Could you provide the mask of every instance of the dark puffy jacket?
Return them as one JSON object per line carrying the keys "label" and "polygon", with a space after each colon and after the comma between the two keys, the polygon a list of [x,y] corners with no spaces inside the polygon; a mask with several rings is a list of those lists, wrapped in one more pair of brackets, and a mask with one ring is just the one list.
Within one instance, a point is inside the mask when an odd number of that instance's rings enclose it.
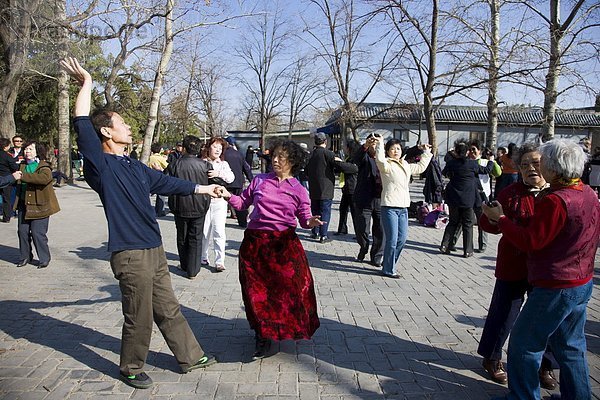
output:
{"label": "dark puffy jacket", "polygon": [[357,182],[353,197],[354,202],[358,208],[370,207],[374,198],[380,198],[382,190],[381,180],[378,168],[375,162],[374,158],[370,157],[367,150],[364,146],[361,146],[359,150],[352,156],[352,162],[358,167]]}
{"label": "dark puffy jacket", "polygon": [[[201,185],[208,185],[208,176],[207,172],[211,169],[210,163],[195,156],[185,154],[167,167],[167,173],[172,176],[191,181]],[[205,215],[210,205],[210,196],[206,195],[193,195],[184,196],[180,195],[170,196],[168,202],[169,208],[175,216],[186,218],[198,218]]]}
{"label": "dark puffy jacket", "polygon": [[350,173],[357,173],[358,167],[352,163],[339,161],[335,161],[335,154],[331,151],[322,147],[316,147],[313,151],[305,168],[305,172],[308,177],[310,200],[329,200],[334,198],[335,173],[339,172]]}
{"label": "dark puffy jacket", "polygon": [[445,191],[445,200],[450,207],[471,208],[481,205],[481,201],[478,191],[479,185],[479,174],[489,174],[493,168],[493,162],[490,160],[486,166],[482,166],[475,160],[463,158],[449,159],[442,173],[450,179]]}
{"label": "dark puffy jacket", "polygon": [[231,147],[229,147],[225,150],[224,159],[229,165],[235,177],[234,181],[226,186],[227,189],[242,189],[244,185],[244,176],[249,180],[247,181],[252,181],[253,175],[250,167],[247,163],[243,155],[237,150]]}

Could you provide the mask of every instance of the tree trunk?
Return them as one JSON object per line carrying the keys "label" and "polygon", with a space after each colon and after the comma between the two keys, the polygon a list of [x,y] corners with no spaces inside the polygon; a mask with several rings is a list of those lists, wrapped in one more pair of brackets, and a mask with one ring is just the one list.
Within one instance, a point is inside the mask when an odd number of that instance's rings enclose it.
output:
{"label": "tree trunk", "polygon": [[[71,152],[71,143],[69,117],[69,77],[63,69],[60,69],[58,75],[58,156],[58,170],[65,175],[72,181],[72,172],[70,156]],[[58,26],[56,28],[56,38],[59,44],[58,49],[58,58],[61,59],[67,58],[68,50],[67,46],[68,34],[65,28]],[[66,1],[56,1],[56,14],[59,21],[66,21]]]}
{"label": "tree trunk", "polygon": [[0,135],[10,138],[16,134],[14,115],[14,108],[18,93],[20,80],[26,68],[27,61],[31,39],[32,16],[36,13],[42,0],[15,0],[10,2],[11,8],[5,7],[0,13],[3,23],[0,29],[0,39],[4,48],[3,61],[4,75],[0,81]]}
{"label": "tree trunk", "polygon": [[14,117],[14,108],[16,100],[18,94],[19,84],[18,80],[15,81],[9,84],[3,84],[9,79],[5,79],[4,82],[0,83],[0,136],[10,138],[16,134],[16,129]]}
{"label": "tree trunk", "polygon": [[432,98],[435,80],[437,53],[438,19],[439,12],[438,9],[438,0],[432,0],[432,7],[431,40],[429,56],[429,67],[427,73],[427,79],[424,94],[424,106],[425,120],[428,133],[428,137],[429,143],[432,147],[432,152],[437,155],[437,137],[435,116]]}
{"label": "tree trunk", "polygon": [[497,142],[498,110],[497,92],[498,90],[498,72],[499,68],[498,61],[499,57],[500,33],[500,11],[499,0],[490,0],[491,33],[490,54],[488,76],[489,77],[487,106],[488,112],[488,119],[486,139],[486,146],[491,149],[495,149]]}
{"label": "tree trunk", "polygon": [[542,139],[548,139],[554,136],[555,121],[556,103],[558,95],[557,91],[559,78],[561,70],[561,41],[563,33],[560,24],[560,0],[550,0],[550,57],[548,71],[546,77],[546,86],[544,92],[544,96],[543,121],[541,135]]}
{"label": "tree trunk", "polygon": [[424,105],[423,109],[424,113],[426,128],[427,128],[429,144],[432,146],[432,151],[434,154],[438,154],[437,147],[437,136],[435,115],[432,101],[431,96],[424,96]]}
{"label": "tree trunk", "polygon": [[165,41],[163,50],[155,77],[148,118],[148,123],[145,131],[141,161],[147,164],[150,154],[150,147],[153,141],[154,132],[157,122],[160,99],[165,73],[173,51],[174,34],[173,33],[173,12],[175,4],[175,0],[167,0],[166,6],[165,27]]}

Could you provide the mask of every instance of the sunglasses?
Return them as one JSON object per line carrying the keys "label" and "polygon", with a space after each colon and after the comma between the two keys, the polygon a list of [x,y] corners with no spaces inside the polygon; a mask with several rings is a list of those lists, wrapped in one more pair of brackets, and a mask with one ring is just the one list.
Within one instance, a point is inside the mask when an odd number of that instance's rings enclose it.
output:
{"label": "sunglasses", "polygon": [[13,143],[21,143],[24,141],[20,140],[13,140]]}

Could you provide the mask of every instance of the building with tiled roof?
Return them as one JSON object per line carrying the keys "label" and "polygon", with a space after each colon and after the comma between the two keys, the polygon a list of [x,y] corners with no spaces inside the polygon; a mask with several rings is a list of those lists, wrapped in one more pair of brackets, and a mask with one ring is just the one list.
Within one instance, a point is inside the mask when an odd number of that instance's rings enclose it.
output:
{"label": "building with tiled roof", "polygon": [[[359,137],[363,138],[372,132],[380,133],[385,137],[394,137],[403,141],[408,147],[420,142],[427,142],[427,134],[422,107],[413,104],[363,103],[357,110],[357,116]],[[443,155],[452,147],[455,140],[461,138],[478,138],[485,144],[487,129],[487,107],[441,105],[435,113],[439,154]],[[498,123],[497,146],[505,146],[512,142],[519,144],[537,140],[542,128],[543,113],[540,107],[512,107],[499,107]],[[578,141],[585,137],[594,137],[593,142],[600,143],[600,113],[588,108],[577,110],[557,110],[555,118],[555,137],[571,138]],[[337,110],[332,115],[324,128],[318,129],[332,134],[336,138],[341,139],[339,124],[341,111]]]}

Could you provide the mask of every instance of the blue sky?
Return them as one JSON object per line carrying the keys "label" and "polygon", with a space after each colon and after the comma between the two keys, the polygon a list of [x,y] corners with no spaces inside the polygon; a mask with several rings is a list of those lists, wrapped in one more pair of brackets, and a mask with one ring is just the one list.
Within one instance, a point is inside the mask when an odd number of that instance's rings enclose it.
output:
{"label": "blue sky", "polygon": [[[171,64],[171,72],[167,79],[167,89],[176,90],[178,78],[182,76],[183,67],[179,64],[186,61],[185,51],[198,39],[207,62],[223,65],[231,76],[247,74],[242,69],[234,49],[242,41],[248,39],[248,24],[254,23],[253,16],[243,18],[232,20],[222,25],[208,26],[196,31],[191,35],[182,36],[176,40],[176,53]],[[255,13],[262,10],[273,11],[277,6],[281,8],[283,17],[288,21],[289,26],[303,27],[305,20],[310,24],[323,26],[326,22],[316,9],[306,1],[239,1],[229,0],[213,1],[210,7],[203,6],[204,2],[197,2],[197,11],[189,11],[185,17],[187,23],[194,23],[203,20],[209,22],[217,21],[227,16]],[[499,100],[507,104],[543,105],[543,95],[539,92],[527,87],[504,83],[500,85],[500,93]],[[573,90],[559,98],[558,105],[563,108],[573,108],[591,106],[594,100],[593,94],[579,90]],[[234,79],[228,78],[222,84],[222,96],[228,104],[227,108],[233,110],[243,96],[238,82]],[[579,71],[588,86],[597,92],[600,90],[600,67],[597,56],[595,62],[589,62]],[[485,91],[471,92],[469,98],[458,96],[448,98],[444,103],[471,105],[480,103],[485,104],[486,96]],[[290,43],[285,55],[281,56],[280,66],[296,54],[308,48],[301,40],[295,40]],[[390,102],[390,93],[395,92],[389,87],[382,86],[367,99],[373,102]],[[407,87],[406,79],[398,75],[398,83],[401,88],[400,99],[406,101],[414,100],[412,87]],[[502,17],[502,30],[509,30],[521,16],[512,11]],[[386,33],[381,30],[389,29],[382,25],[374,25],[368,33],[369,37],[376,37]],[[527,23],[535,28],[537,22],[539,35],[546,35],[544,26],[540,24],[541,19],[532,17]],[[145,55],[137,60],[142,60],[150,66],[156,61],[155,57]],[[457,5],[459,1],[446,1],[442,6],[446,10]],[[592,41],[600,42],[599,28],[589,36]],[[315,63],[323,73],[327,73],[327,67],[315,58]],[[568,85],[573,78],[562,77],[561,87]],[[115,43],[108,43],[104,46],[107,51],[115,51]],[[444,57],[441,55],[438,70],[444,71]],[[162,28],[158,24],[151,29],[151,33],[161,32]],[[377,44],[373,44],[370,49],[376,57],[377,51]],[[359,78],[355,83],[355,87],[359,87],[363,83]],[[336,103],[335,92],[331,99],[331,103]],[[483,16],[475,16],[474,23],[479,18],[486,18]],[[421,7],[429,3],[419,2]],[[357,2],[363,8],[364,2]],[[69,1],[73,5],[78,1]],[[377,3],[371,0],[370,4]]]}

